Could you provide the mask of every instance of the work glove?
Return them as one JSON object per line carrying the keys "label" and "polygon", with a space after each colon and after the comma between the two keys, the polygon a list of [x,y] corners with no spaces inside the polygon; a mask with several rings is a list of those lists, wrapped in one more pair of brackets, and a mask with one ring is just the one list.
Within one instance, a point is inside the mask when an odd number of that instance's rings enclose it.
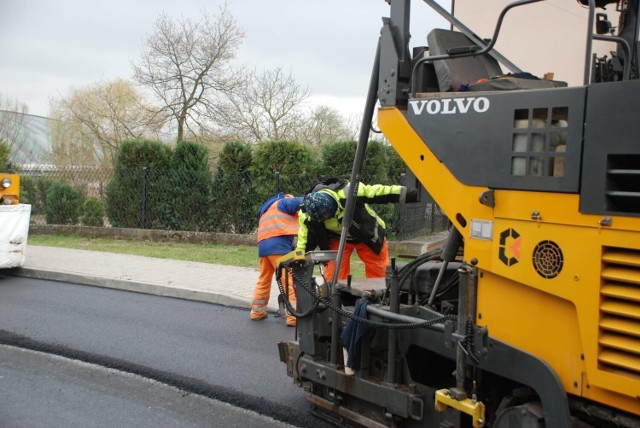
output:
{"label": "work glove", "polygon": [[415,189],[411,189],[406,192],[405,201],[406,203],[410,203],[417,202],[418,200],[418,193],[417,189],[413,188]]}

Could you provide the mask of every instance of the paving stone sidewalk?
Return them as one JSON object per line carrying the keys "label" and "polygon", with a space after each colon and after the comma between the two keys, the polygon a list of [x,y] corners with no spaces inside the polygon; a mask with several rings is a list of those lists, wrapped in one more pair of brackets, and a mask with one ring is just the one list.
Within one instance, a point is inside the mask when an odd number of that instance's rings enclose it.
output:
{"label": "paving stone sidewalk", "polygon": [[[257,259],[255,269],[223,265],[166,259],[84,250],[42,246],[27,245],[25,264],[20,268],[11,269],[11,274],[28,277],[104,287],[213,303],[249,309],[255,285],[259,275]],[[403,249],[408,249],[418,254],[442,243],[447,233],[441,233],[421,237],[414,240],[401,243]],[[273,280],[268,310],[274,312],[278,310],[277,300],[278,286]]]}
{"label": "paving stone sidewalk", "polygon": [[[69,282],[188,299],[239,307],[249,308],[253,292],[259,273],[256,260],[256,269],[203,263],[83,250],[30,245],[26,251],[26,261],[22,268],[15,269],[13,273],[21,276]],[[277,311],[277,285],[273,281],[268,310]]]}

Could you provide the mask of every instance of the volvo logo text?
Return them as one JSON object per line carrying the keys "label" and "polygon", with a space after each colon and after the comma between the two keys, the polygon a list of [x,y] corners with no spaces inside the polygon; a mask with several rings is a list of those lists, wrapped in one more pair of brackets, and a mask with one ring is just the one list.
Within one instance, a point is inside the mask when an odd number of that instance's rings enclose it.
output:
{"label": "volvo logo text", "polygon": [[465,114],[471,110],[477,113],[485,113],[490,107],[490,101],[485,97],[467,97],[465,98],[442,99],[420,100],[416,100],[408,101],[415,115],[420,115],[424,113],[432,115],[441,114]]}

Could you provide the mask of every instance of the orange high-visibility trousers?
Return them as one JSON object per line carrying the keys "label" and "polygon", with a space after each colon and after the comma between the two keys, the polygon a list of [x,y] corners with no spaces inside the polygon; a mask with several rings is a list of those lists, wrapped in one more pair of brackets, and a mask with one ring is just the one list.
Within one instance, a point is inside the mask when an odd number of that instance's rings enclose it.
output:
{"label": "orange high-visibility trousers", "polygon": [[[269,301],[270,297],[272,281],[277,267],[277,260],[283,255],[270,255],[259,258],[260,274],[254,291],[250,316],[252,320],[259,320],[263,318],[267,315],[266,311],[266,307]],[[281,276],[280,280],[283,287],[288,287],[288,291],[289,302],[294,310],[296,309],[297,301],[292,277],[290,273],[286,273]],[[286,315],[286,321],[287,325],[294,326],[296,323],[296,318],[291,315]]]}
{"label": "orange high-visibility trousers", "polygon": [[[350,259],[351,255],[354,250],[365,265],[365,274],[366,278],[376,278],[385,277],[386,273],[386,266],[390,263],[389,259],[387,243],[385,238],[380,254],[377,254],[364,243],[358,243],[346,242],[345,248],[339,273],[339,280],[346,280],[350,272]],[[334,275],[336,262],[334,261],[327,264],[325,271],[325,277],[326,281],[331,282]],[[335,239],[329,239],[329,250],[338,250],[339,244],[339,240]]]}

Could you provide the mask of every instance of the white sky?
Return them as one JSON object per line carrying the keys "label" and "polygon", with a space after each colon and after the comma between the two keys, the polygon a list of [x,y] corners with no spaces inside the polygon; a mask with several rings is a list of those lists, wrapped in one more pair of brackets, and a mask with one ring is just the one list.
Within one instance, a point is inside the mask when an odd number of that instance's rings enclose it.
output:
{"label": "white sky", "polygon": [[[215,14],[222,0],[0,0],[0,95],[26,103],[31,114],[48,116],[49,99],[67,95],[72,86],[77,88],[120,77],[130,79],[132,75],[131,61],[139,57],[145,35],[153,32],[156,18],[162,11],[177,18],[186,17],[197,19],[203,9]],[[282,66],[286,71],[291,71],[298,83],[309,88],[312,104],[323,103],[337,108],[346,115],[362,114],[378,36],[382,23],[380,18],[389,14],[389,5],[383,0],[230,0],[229,7],[238,24],[246,31],[246,37],[238,53],[239,63],[260,69]],[[426,45],[426,34],[431,27],[442,26],[443,21],[419,0],[413,0],[412,21],[420,22],[425,34],[413,34],[412,45]],[[448,8],[450,1],[443,0],[442,5]]]}

